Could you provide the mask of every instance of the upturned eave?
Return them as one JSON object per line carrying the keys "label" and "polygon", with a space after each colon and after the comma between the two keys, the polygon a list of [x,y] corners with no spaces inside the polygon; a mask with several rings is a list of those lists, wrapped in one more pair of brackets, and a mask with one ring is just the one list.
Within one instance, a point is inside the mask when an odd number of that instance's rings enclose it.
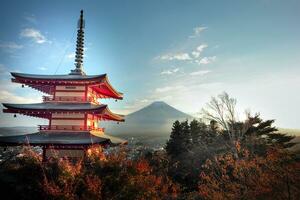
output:
{"label": "upturned eave", "polygon": [[119,121],[120,122],[124,121],[124,116],[116,114],[110,111],[107,105],[103,104],[97,105],[89,103],[47,103],[25,104],[15,104],[3,103],[4,108],[2,112],[7,113],[21,114],[29,116],[49,119],[52,113],[77,113],[90,114],[97,115],[100,119],[105,120]]}

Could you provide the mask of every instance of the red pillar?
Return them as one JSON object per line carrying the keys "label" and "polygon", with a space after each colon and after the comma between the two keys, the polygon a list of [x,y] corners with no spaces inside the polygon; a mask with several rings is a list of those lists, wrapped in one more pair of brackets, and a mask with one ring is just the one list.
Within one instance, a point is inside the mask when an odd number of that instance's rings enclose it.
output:
{"label": "red pillar", "polygon": [[87,96],[88,91],[88,87],[89,86],[85,85],[85,95],[84,93],[85,96],[84,97],[85,101],[88,101]]}
{"label": "red pillar", "polygon": [[56,91],[56,85],[54,85],[53,100],[54,99],[55,101]]}
{"label": "red pillar", "polygon": [[87,114],[85,112],[84,117],[84,130],[88,129],[87,128]]}

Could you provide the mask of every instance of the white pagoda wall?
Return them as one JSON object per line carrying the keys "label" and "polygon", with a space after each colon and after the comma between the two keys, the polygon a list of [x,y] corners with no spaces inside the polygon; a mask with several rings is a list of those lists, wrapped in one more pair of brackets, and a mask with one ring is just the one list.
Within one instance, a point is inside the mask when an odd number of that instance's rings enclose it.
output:
{"label": "white pagoda wall", "polygon": [[56,86],[55,94],[55,98],[63,97],[61,98],[71,97],[82,98],[80,99],[84,100],[85,94],[85,86]]}
{"label": "white pagoda wall", "polygon": [[72,113],[62,113],[64,114],[60,113],[53,113],[52,116],[52,118],[84,118],[84,114]]}
{"label": "white pagoda wall", "polygon": [[61,119],[57,120],[53,119],[52,118],[51,125],[64,125],[71,126],[69,125],[80,126],[84,126],[84,120],[65,120]]}
{"label": "white pagoda wall", "polygon": [[80,128],[83,129],[85,124],[85,116],[84,114],[70,113],[53,113],[52,116],[51,122],[51,126],[59,126],[56,128],[61,129],[71,129],[80,130]]}
{"label": "white pagoda wall", "polygon": [[57,97],[84,97],[84,92],[56,92],[55,95]]}

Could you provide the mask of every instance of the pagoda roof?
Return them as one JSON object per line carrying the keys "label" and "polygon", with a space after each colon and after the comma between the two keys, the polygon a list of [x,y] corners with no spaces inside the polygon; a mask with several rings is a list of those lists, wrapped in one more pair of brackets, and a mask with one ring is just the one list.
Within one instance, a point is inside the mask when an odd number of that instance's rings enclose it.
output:
{"label": "pagoda roof", "polygon": [[89,103],[54,103],[47,102],[43,103],[23,104],[17,104],[3,103],[3,106],[7,108],[3,110],[3,112],[10,113],[16,113],[23,114],[31,116],[45,118],[49,118],[51,113],[56,112],[81,112],[99,115],[101,118],[109,120],[118,121],[124,121],[123,117],[124,116],[113,113],[109,110],[107,105],[103,104],[98,105]]}
{"label": "pagoda roof", "polygon": [[48,145],[86,145],[86,146],[94,144],[113,144],[111,145],[125,144],[126,142],[125,140],[107,135],[100,136],[94,135],[87,131],[79,132],[56,132],[39,132],[30,134],[13,136],[0,136],[0,146],[8,146],[12,145],[13,146],[17,145],[28,144],[33,146]]}
{"label": "pagoda roof", "polygon": [[14,78],[11,80],[14,82],[24,84],[29,86],[35,89],[48,94],[53,94],[55,90],[55,85],[86,85],[91,86],[93,90],[102,95],[102,97],[107,98],[123,99],[123,93],[116,91],[109,82],[106,74],[96,75],[73,75],[69,74],[63,75],[49,75],[27,74],[23,73],[11,72],[11,74]]}
{"label": "pagoda roof", "polygon": [[17,104],[3,103],[4,106],[8,108],[18,109],[31,110],[42,110],[61,111],[77,111],[96,110],[101,110],[106,108],[108,106],[104,104],[102,104],[98,105],[89,103],[54,103],[47,102],[43,103],[23,104]]}
{"label": "pagoda roof", "polygon": [[45,75],[33,74],[19,73],[15,72],[11,72],[11,74],[12,76],[26,79],[30,79],[45,80],[62,80],[66,81],[77,80],[81,81],[84,80],[89,80],[102,79],[106,77],[106,74],[96,75],[72,75],[68,74],[58,75]]}

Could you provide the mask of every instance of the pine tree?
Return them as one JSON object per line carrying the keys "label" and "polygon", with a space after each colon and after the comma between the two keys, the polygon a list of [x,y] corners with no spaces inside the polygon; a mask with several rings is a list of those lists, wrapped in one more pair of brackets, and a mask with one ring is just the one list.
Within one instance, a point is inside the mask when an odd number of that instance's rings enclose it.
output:
{"label": "pine tree", "polygon": [[198,121],[194,119],[190,124],[190,130],[193,143],[193,146],[196,147],[200,145],[202,146],[205,145],[210,145],[215,140],[218,135],[218,131],[216,127],[217,126],[209,126],[200,120]]}
{"label": "pine tree", "polygon": [[200,143],[201,131],[200,123],[196,120],[195,119],[191,121],[190,124],[190,129],[193,145],[198,145]]}
{"label": "pine tree", "polygon": [[178,120],[173,123],[172,131],[170,137],[170,138],[167,142],[166,146],[166,150],[169,156],[174,157],[180,153],[181,151],[180,146],[182,141],[180,140],[182,132],[182,128],[181,124]]}
{"label": "pine tree", "polygon": [[295,138],[295,136],[291,136],[277,132],[273,132],[268,134],[269,143],[278,145],[282,147],[287,148],[294,146],[296,144],[298,144],[290,141]]}
{"label": "pine tree", "polygon": [[180,123],[179,121],[175,121],[173,124],[172,130],[169,141],[167,142],[166,146],[166,150],[169,155],[174,158],[179,156],[180,154],[185,153],[190,151],[192,147],[192,139],[191,135],[190,128],[188,121],[185,121]]}
{"label": "pine tree", "polygon": [[260,118],[259,114],[254,115],[256,116],[248,116],[248,119],[244,122],[243,127],[243,129],[247,129],[246,130],[242,143],[246,147],[252,152],[255,153],[260,154],[260,155],[265,153],[268,147],[272,146],[276,146],[282,148],[286,148],[291,147],[295,145],[296,144],[290,141],[295,137],[293,136],[289,136],[285,134],[279,133],[277,129],[273,126],[274,120],[265,120],[265,121]]}
{"label": "pine tree", "polygon": [[182,130],[181,138],[182,142],[181,147],[183,152],[189,152],[191,150],[192,146],[192,140],[191,131],[188,121],[186,120],[187,121],[181,122]]}

